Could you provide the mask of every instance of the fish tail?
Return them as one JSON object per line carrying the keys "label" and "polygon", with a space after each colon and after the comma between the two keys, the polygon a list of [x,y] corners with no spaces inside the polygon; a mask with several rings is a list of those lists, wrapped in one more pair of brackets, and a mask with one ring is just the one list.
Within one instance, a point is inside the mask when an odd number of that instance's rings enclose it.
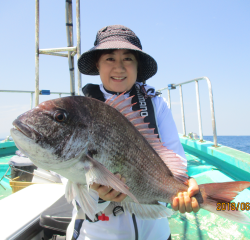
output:
{"label": "fish tail", "polygon": [[[250,182],[244,181],[235,181],[237,182],[214,183],[207,184],[203,184],[199,185],[200,190],[202,198],[201,200],[197,195],[197,199],[200,204],[200,207],[218,215],[234,221],[246,224],[250,224],[250,219],[239,210],[243,210],[239,205],[239,203],[230,202],[235,198],[237,194],[250,186]],[[248,208],[250,207],[248,202]],[[244,203],[247,204],[247,202]]]}

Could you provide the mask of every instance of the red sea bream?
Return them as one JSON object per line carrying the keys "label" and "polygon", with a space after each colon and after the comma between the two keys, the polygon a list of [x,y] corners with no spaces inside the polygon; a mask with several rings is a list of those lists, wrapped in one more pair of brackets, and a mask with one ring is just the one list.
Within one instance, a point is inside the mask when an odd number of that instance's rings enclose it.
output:
{"label": "red sea bream", "polygon": [[[171,210],[158,203],[158,201],[172,203],[174,197],[180,192],[187,191],[188,187],[185,183],[188,178],[186,171],[187,161],[165,147],[154,133],[154,129],[149,129],[139,111],[134,112],[131,108],[131,98],[126,99],[121,95],[112,100],[107,100],[105,104],[95,99],[79,96],[66,97],[48,101],[42,103],[35,108],[19,116],[12,124],[16,127],[11,130],[11,134],[18,148],[39,167],[56,172],[69,180],[66,189],[66,198],[70,201],[77,196],[80,205],[89,218],[93,219],[97,208],[98,193],[87,186],[94,182],[111,187],[114,189],[128,195],[122,203],[125,210],[143,219],[154,219],[171,216]],[[202,208],[238,222],[249,223],[249,219],[242,213],[237,211],[216,212],[217,202],[230,202],[241,191],[250,186],[250,182],[236,182],[205,184],[199,185],[200,193],[195,196]],[[113,175],[119,172],[126,180],[126,185]]]}

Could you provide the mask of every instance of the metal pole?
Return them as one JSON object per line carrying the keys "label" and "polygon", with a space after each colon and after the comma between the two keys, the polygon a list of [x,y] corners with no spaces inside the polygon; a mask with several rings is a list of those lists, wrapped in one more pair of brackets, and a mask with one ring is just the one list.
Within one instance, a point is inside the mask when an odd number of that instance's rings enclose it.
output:
{"label": "metal pole", "polygon": [[11,165],[12,168],[18,171],[19,171],[30,174],[34,176],[38,176],[39,177],[50,181],[51,182],[58,183],[56,182],[55,181],[48,178],[44,177],[43,176],[32,173],[29,172],[15,167],[16,166]]}
{"label": "metal pole", "polygon": [[180,97],[181,107],[182,119],[183,131],[183,135],[185,138],[186,134],[185,121],[184,111],[183,98],[182,91],[182,87],[183,86],[179,85],[180,93]]}
{"label": "metal pole", "polygon": [[[77,61],[80,58],[81,54],[81,39],[80,22],[80,0],[76,0],[76,20],[77,36]],[[80,92],[82,88],[82,85],[81,74],[80,72],[77,67],[78,83],[78,95],[80,95]]]}
{"label": "metal pole", "polygon": [[0,182],[0,187],[1,185],[4,189],[5,191],[6,189]]}
{"label": "metal pole", "polygon": [[0,92],[10,92],[23,93],[34,93],[34,91],[29,91],[15,90],[0,90]]}
{"label": "metal pole", "polygon": [[[190,83],[195,81],[206,80],[208,86],[209,94],[210,107],[212,120],[213,135],[214,139],[214,146],[217,147],[218,147],[217,142],[217,134],[216,127],[215,116],[214,105],[212,89],[211,83],[209,79],[210,78],[204,77],[200,77],[202,78],[198,78],[184,82],[176,84],[172,84],[174,87],[179,86]],[[164,87],[166,88],[159,89],[158,91],[162,91],[168,89],[168,87]]]}
{"label": "metal pole", "polygon": [[36,107],[39,103],[39,0],[36,0],[35,9],[35,105]]}
{"label": "metal pole", "polygon": [[211,83],[209,79],[210,78],[204,77],[206,80],[208,85],[209,91],[210,108],[211,110],[212,126],[213,130],[214,144],[215,147],[218,147],[217,142],[217,133],[216,129],[215,116],[214,105],[213,100],[213,96]]}
{"label": "metal pole", "polygon": [[[68,0],[66,0],[65,10],[66,26],[66,30],[68,47],[72,47],[73,45],[73,31],[72,12],[72,1]],[[70,52],[68,52],[68,59],[70,75],[70,89],[71,95],[75,95],[75,88],[74,69],[74,57],[72,57]]]}
{"label": "metal pole", "polygon": [[200,141],[203,141],[203,134],[202,129],[201,114],[200,103],[199,94],[199,90],[198,81],[195,81],[196,87],[196,91],[197,107],[197,111],[198,117],[199,129]]}
{"label": "metal pole", "polygon": [[170,90],[168,88],[168,106],[170,110],[171,108],[171,103]]}
{"label": "metal pole", "polygon": [[32,110],[33,106],[33,93],[31,93],[30,107]]}
{"label": "metal pole", "polygon": [[[39,49],[39,53],[41,54],[50,53],[63,52],[68,51],[73,52],[73,53],[77,51],[77,48],[72,46],[71,47],[67,47],[55,48],[43,49]],[[68,57],[68,54],[67,55]]]}
{"label": "metal pole", "polygon": [[[48,55],[55,56],[65,57],[68,58],[68,54],[57,53],[51,52],[46,52],[48,53],[45,52],[43,53],[42,54]],[[41,51],[40,53],[41,54]]]}

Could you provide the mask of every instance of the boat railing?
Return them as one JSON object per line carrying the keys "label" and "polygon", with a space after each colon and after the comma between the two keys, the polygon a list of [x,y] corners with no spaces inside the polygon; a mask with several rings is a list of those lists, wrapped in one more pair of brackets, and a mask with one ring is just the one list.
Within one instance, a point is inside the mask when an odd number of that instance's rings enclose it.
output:
{"label": "boat railing", "polygon": [[[18,90],[0,90],[0,92],[5,92],[20,93],[29,93],[31,94],[30,101],[30,109],[34,108],[33,107],[33,95],[35,92],[36,91],[32,91]],[[70,93],[64,92],[50,92],[50,90],[40,90],[39,93],[39,95],[43,95],[58,94],[59,96],[60,98],[62,94],[69,95],[70,95]]]}
{"label": "boat railing", "polygon": [[198,115],[199,131],[200,141],[203,141],[203,133],[202,128],[201,111],[200,102],[199,91],[199,87],[198,82],[204,80],[207,82],[209,94],[210,108],[211,112],[212,126],[213,131],[214,147],[218,147],[217,142],[217,137],[216,126],[215,117],[214,106],[212,88],[211,82],[208,77],[200,77],[202,78],[198,78],[183,82],[176,84],[169,84],[167,87],[157,90],[159,92],[166,90],[168,91],[168,102],[170,110],[171,108],[171,103],[170,90],[176,89],[176,87],[179,87],[180,96],[181,112],[182,118],[183,136],[186,137],[185,115],[184,111],[183,96],[182,89],[182,85],[190,83],[195,82],[196,91],[197,111]]}

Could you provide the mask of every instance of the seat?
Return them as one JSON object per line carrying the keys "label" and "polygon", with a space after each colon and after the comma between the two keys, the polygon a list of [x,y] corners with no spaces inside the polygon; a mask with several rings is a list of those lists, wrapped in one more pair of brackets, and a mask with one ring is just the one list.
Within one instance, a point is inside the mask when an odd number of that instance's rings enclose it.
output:
{"label": "seat", "polygon": [[58,235],[65,235],[68,226],[71,221],[73,208],[73,205],[68,203],[65,197],[66,196],[63,196],[43,212],[40,216],[40,226],[44,228],[44,232],[47,237],[51,238],[54,233],[55,235],[55,230]]}

